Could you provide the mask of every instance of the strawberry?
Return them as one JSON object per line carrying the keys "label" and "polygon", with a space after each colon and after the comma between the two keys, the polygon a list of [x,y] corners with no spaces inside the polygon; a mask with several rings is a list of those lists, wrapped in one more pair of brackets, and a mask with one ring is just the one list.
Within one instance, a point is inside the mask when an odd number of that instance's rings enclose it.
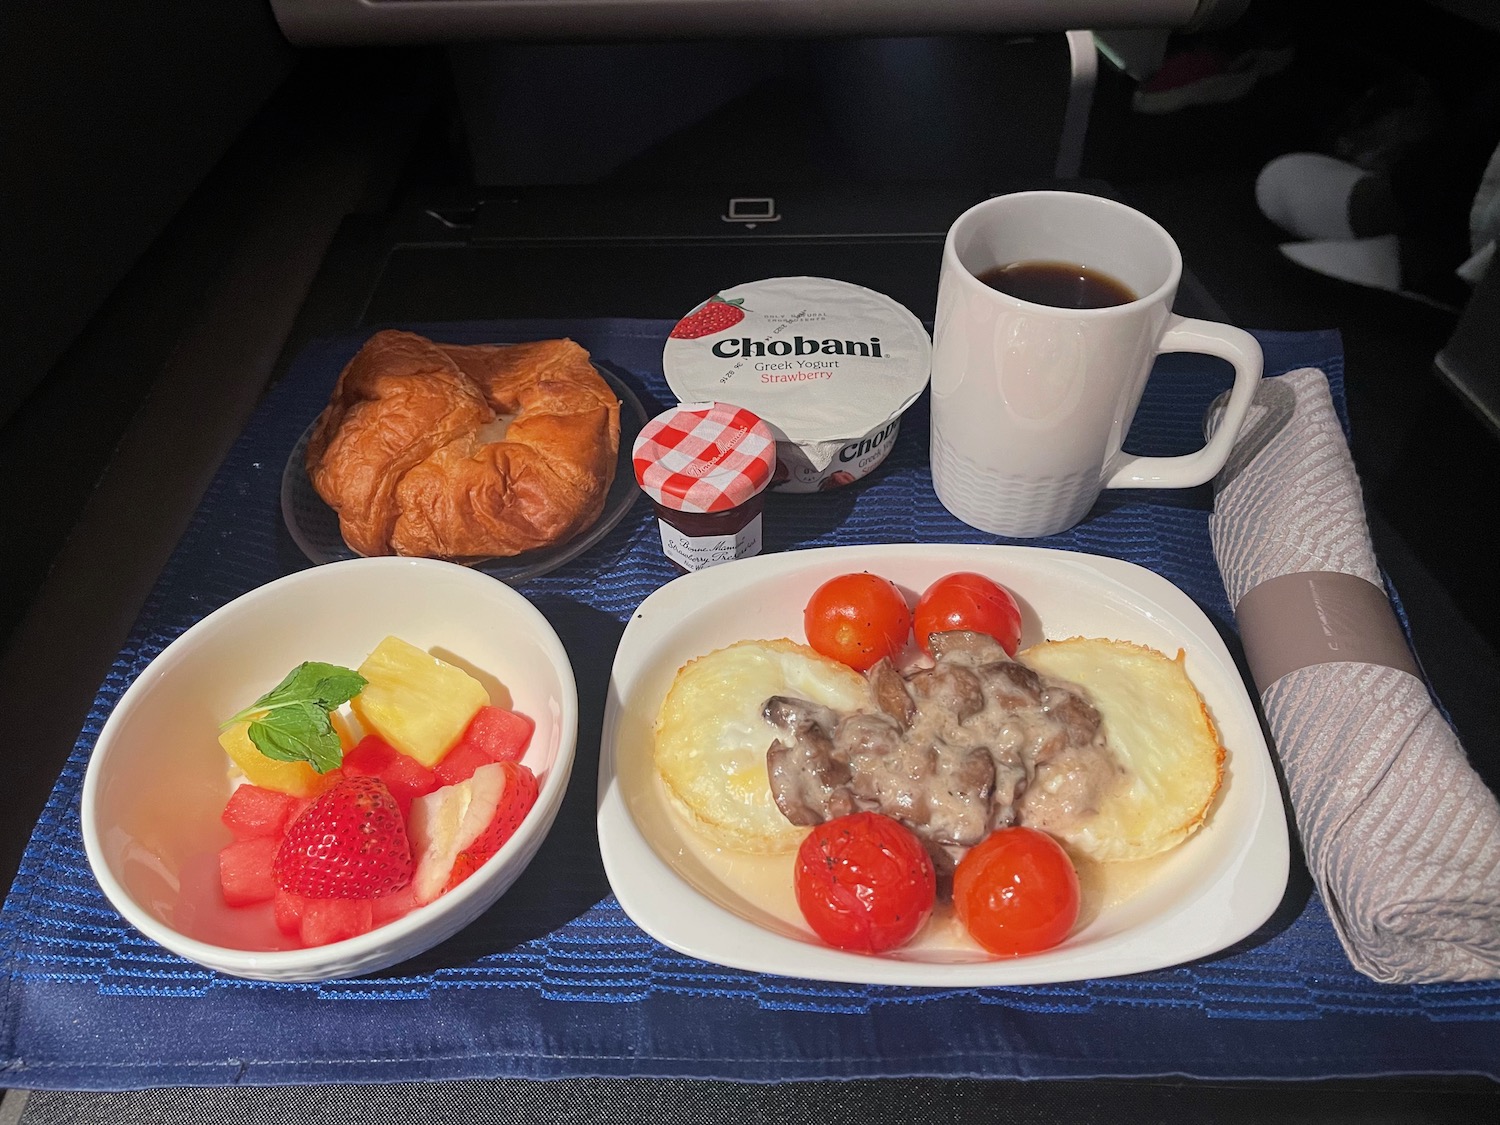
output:
{"label": "strawberry", "polygon": [[516,831],[538,798],[539,788],[536,777],[528,767],[517,762],[507,761],[499,763],[505,772],[506,782],[494,815],[485,830],[456,857],[444,890],[452,890],[500,849]]}
{"label": "strawberry", "polygon": [[744,318],[745,312],[741,298],[726,300],[716,294],[704,304],[680,320],[668,335],[675,339],[695,339],[725,330],[739,323]]}
{"label": "strawberry", "polygon": [[410,881],[413,870],[411,848],[400,808],[385,783],[373,776],[349,776],[317,797],[288,827],[274,859],[273,869],[276,885],[285,891],[310,898],[366,899],[399,890]]}
{"label": "strawberry", "polygon": [[467,779],[413,800],[410,817],[411,837],[416,863],[412,881],[417,905],[429,903],[459,883],[492,856],[515,831],[538,797],[538,783],[532,771],[520,762],[506,761],[479,766]]}

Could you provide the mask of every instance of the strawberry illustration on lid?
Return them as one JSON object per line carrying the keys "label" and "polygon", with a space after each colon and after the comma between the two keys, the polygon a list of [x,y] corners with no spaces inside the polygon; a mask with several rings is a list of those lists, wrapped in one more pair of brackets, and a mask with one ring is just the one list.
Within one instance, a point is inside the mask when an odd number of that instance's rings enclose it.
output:
{"label": "strawberry illustration on lid", "polygon": [[726,330],[741,322],[745,315],[743,298],[726,299],[717,294],[680,320],[668,335],[674,339],[697,339]]}

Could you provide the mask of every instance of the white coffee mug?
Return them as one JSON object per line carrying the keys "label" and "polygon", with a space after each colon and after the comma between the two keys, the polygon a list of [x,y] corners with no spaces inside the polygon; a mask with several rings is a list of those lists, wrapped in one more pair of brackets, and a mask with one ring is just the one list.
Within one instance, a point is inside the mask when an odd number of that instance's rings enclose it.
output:
{"label": "white coffee mug", "polygon": [[[1182,271],[1180,250],[1156,221],[1112,199],[1071,191],[1029,191],[989,198],[958,217],[946,237],[941,267],[933,346],[931,389],[931,458],[935,491],[948,511],[982,532],[1011,537],[1038,537],[1060,532],[1080,522],[1105,488],[1175,488],[1201,485],[1224,466],[1262,373],[1262,351],[1253,336],[1233,326],[1176,316],[1171,310]],[[1207,353],[1233,364],[1234,382],[1220,426],[1202,450],[1176,457],[1136,456],[1122,449],[1157,353],[1178,351]],[[999,291],[980,279],[985,272],[1019,262],[1066,262],[1104,273],[1124,284],[1137,299],[1108,307],[1075,309],[1033,303]]]}

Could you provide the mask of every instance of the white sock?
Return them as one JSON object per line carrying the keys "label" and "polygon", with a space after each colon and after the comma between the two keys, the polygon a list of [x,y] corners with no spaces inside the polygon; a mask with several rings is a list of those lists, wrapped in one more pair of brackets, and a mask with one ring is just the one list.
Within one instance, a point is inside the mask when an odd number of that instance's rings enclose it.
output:
{"label": "white sock", "polygon": [[1356,184],[1370,176],[1366,170],[1355,165],[1318,153],[1290,153],[1273,159],[1259,173],[1255,187],[1256,201],[1263,215],[1289,233],[1305,239],[1354,239],[1356,235],[1350,224],[1350,199]]}

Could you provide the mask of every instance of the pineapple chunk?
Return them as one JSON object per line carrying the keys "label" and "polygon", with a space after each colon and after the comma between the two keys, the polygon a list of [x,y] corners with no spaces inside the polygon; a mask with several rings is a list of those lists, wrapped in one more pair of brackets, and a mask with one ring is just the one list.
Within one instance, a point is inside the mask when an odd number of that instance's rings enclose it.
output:
{"label": "pineapple chunk", "polygon": [[249,721],[237,723],[221,732],[218,739],[221,746],[252,784],[298,797],[309,797],[319,792],[325,784],[325,778],[306,761],[282,761],[266,757],[254,744],[248,735]]}
{"label": "pineapple chunk", "polygon": [[432,769],[458,741],[479,709],[490,702],[485,686],[461,670],[396,637],[386,637],[369,655],[357,671],[369,682],[350,704],[364,729],[378,735],[396,749]]}
{"label": "pineapple chunk", "polygon": [[330,723],[338,737],[343,752],[347,753],[355,747],[360,741],[360,736],[352,727],[348,718],[338,711],[334,711],[329,714]]}

